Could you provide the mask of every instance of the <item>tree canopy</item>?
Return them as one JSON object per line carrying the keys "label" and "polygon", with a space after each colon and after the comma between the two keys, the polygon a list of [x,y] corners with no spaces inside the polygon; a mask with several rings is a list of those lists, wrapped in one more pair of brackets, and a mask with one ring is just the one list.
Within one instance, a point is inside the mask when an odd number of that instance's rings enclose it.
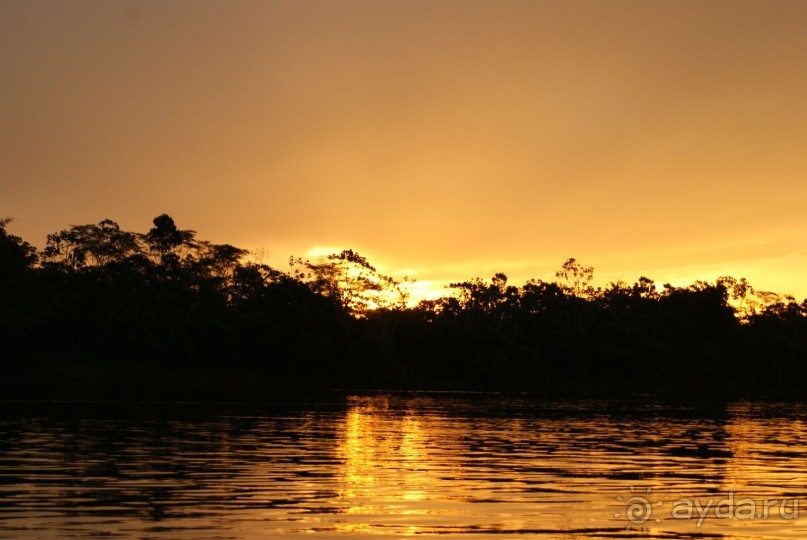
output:
{"label": "tree canopy", "polygon": [[277,387],[455,388],[542,391],[591,390],[711,391],[721,387],[768,392],[798,392],[807,382],[807,301],[755,289],[746,279],[723,276],[714,282],[698,281],[686,287],[660,286],[644,275],[632,284],[622,281],[594,287],[594,269],[571,257],[562,264],[552,280],[533,278],[518,286],[500,271],[487,280],[478,277],[452,283],[443,297],[415,303],[407,293],[407,283],[383,274],[362,255],[349,249],[313,260],[291,257],[288,271],[248,260],[248,250],[198,239],[194,230],[180,228],[168,214],[161,214],[144,233],[127,231],[108,218],[96,224],[75,225],[49,235],[42,251],[7,231],[10,219],[0,220],[0,343],[8,380],[82,381],[87,378],[117,381],[163,382],[167,380],[256,383]]}

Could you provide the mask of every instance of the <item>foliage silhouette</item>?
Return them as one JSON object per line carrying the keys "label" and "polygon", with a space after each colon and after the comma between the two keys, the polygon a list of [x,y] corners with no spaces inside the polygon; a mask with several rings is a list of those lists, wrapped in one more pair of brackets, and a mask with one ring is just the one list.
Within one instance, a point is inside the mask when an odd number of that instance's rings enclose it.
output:
{"label": "foliage silhouette", "polygon": [[713,283],[698,281],[687,287],[662,286],[645,277],[632,284],[619,281],[597,289],[593,285],[594,269],[568,258],[551,282],[533,278],[521,286],[512,285],[504,273],[452,283],[446,297],[410,304],[405,284],[381,273],[362,255],[349,249],[312,261],[291,257],[289,272],[245,260],[249,252],[228,244],[214,244],[197,238],[194,230],[180,229],[171,217],[163,213],[146,233],[124,231],[113,221],[73,226],[50,235],[42,252],[6,230],[11,220],[0,220],[0,339],[5,387],[44,388],[57,384],[227,385],[317,389],[340,388],[481,389],[550,392],[608,391],[631,392],[746,392],[801,395],[807,381],[807,302],[754,289],[745,279],[723,276]]}

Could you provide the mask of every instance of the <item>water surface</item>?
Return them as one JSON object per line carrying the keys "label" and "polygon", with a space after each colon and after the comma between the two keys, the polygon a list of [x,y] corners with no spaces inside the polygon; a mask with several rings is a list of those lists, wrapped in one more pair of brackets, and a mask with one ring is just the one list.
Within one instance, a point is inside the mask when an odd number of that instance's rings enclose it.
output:
{"label": "water surface", "polygon": [[[41,539],[111,538],[240,540],[258,538],[373,538],[381,536],[455,539],[464,538],[807,538],[807,454],[803,445],[807,408],[799,404],[739,402],[707,407],[649,400],[544,400],[513,396],[396,394],[338,397],[302,402],[255,405],[172,403],[3,403],[0,418],[0,538]],[[695,499],[700,505],[721,504],[717,517],[684,519],[672,511]]]}

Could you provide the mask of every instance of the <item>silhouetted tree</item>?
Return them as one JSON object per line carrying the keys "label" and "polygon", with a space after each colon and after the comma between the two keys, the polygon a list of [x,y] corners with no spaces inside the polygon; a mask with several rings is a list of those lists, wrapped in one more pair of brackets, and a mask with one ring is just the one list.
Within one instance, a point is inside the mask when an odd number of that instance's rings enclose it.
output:
{"label": "silhouetted tree", "polygon": [[363,317],[370,309],[387,308],[401,305],[403,294],[400,284],[392,278],[382,274],[363,257],[358,253],[348,249],[328,256],[316,262],[305,261],[304,265],[309,272],[302,275],[309,279],[309,284],[313,291],[336,300],[345,309],[357,316]]}
{"label": "silhouetted tree", "polygon": [[129,257],[137,255],[142,252],[137,235],[133,233],[122,231],[116,222],[106,219],[96,224],[73,226],[60,232],[48,235],[46,246],[43,252],[43,258],[48,263],[65,265],[77,270],[87,267],[101,267],[113,262],[120,262]]}
{"label": "silhouetted tree", "polygon": [[10,218],[0,219],[0,282],[5,282],[17,277],[23,272],[30,269],[37,262],[38,258],[35,248],[17,236],[9,234],[6,227],[13,220]]}
{"label": "silhouetted tree", "polygon": [[588,297],[594,292],[590,284],[593,279],[593,267],[588,267],[581,264],[574,258],[570,258],[563,264],[562,269],[556,272],[556,277],[562,280],[559,285],[569,294],[580,297]]}
{"label": "silhouetted tree", "polygon": [[152,227],[143,237],[150,253],[158,265],[168,268],[176,268],[180,262],[190,251],[197,247],[195,240],[195,231],[178,229],[173,219],[165,213],[154,218]]}
{"label": "silhouetted tree", "polygon": [[0,219],[0,369],[7,373],[9,369],[9,363],[20,350],[22,354],[30,353],[28,349],[32,340],[31,330],[38,318],[37,309],[41,307],[39,295],[34,282],[34,267],[38,258],[35,248],[17,236],[9,233],[6,227],[11,222],[10,218]]}

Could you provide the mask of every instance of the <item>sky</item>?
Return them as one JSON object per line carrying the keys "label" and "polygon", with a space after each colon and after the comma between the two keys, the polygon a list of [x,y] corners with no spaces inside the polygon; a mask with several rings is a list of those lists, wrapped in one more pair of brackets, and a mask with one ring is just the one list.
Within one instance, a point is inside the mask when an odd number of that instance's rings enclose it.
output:
{"label": "sky", "polygon": [[596,284],[646,277],[679,285],[723,275],[746,277],[756,288],[807,297],[807,31],[807,2],[796,0],[315,0],[4,0],[0,6],[0,215],[15,218],[8,230],[41,247],[48,233],[110,217],[129,230],[146,232],[153,217],[165,212],[203,239],[261,251],[263,260],[284,270],[289,255],[307,256],[353,248],[389,275],[409,274],[434,294],[446,283],[504,271],[515,285],[529,278],[550,279],[569,256],[595,268]]}

